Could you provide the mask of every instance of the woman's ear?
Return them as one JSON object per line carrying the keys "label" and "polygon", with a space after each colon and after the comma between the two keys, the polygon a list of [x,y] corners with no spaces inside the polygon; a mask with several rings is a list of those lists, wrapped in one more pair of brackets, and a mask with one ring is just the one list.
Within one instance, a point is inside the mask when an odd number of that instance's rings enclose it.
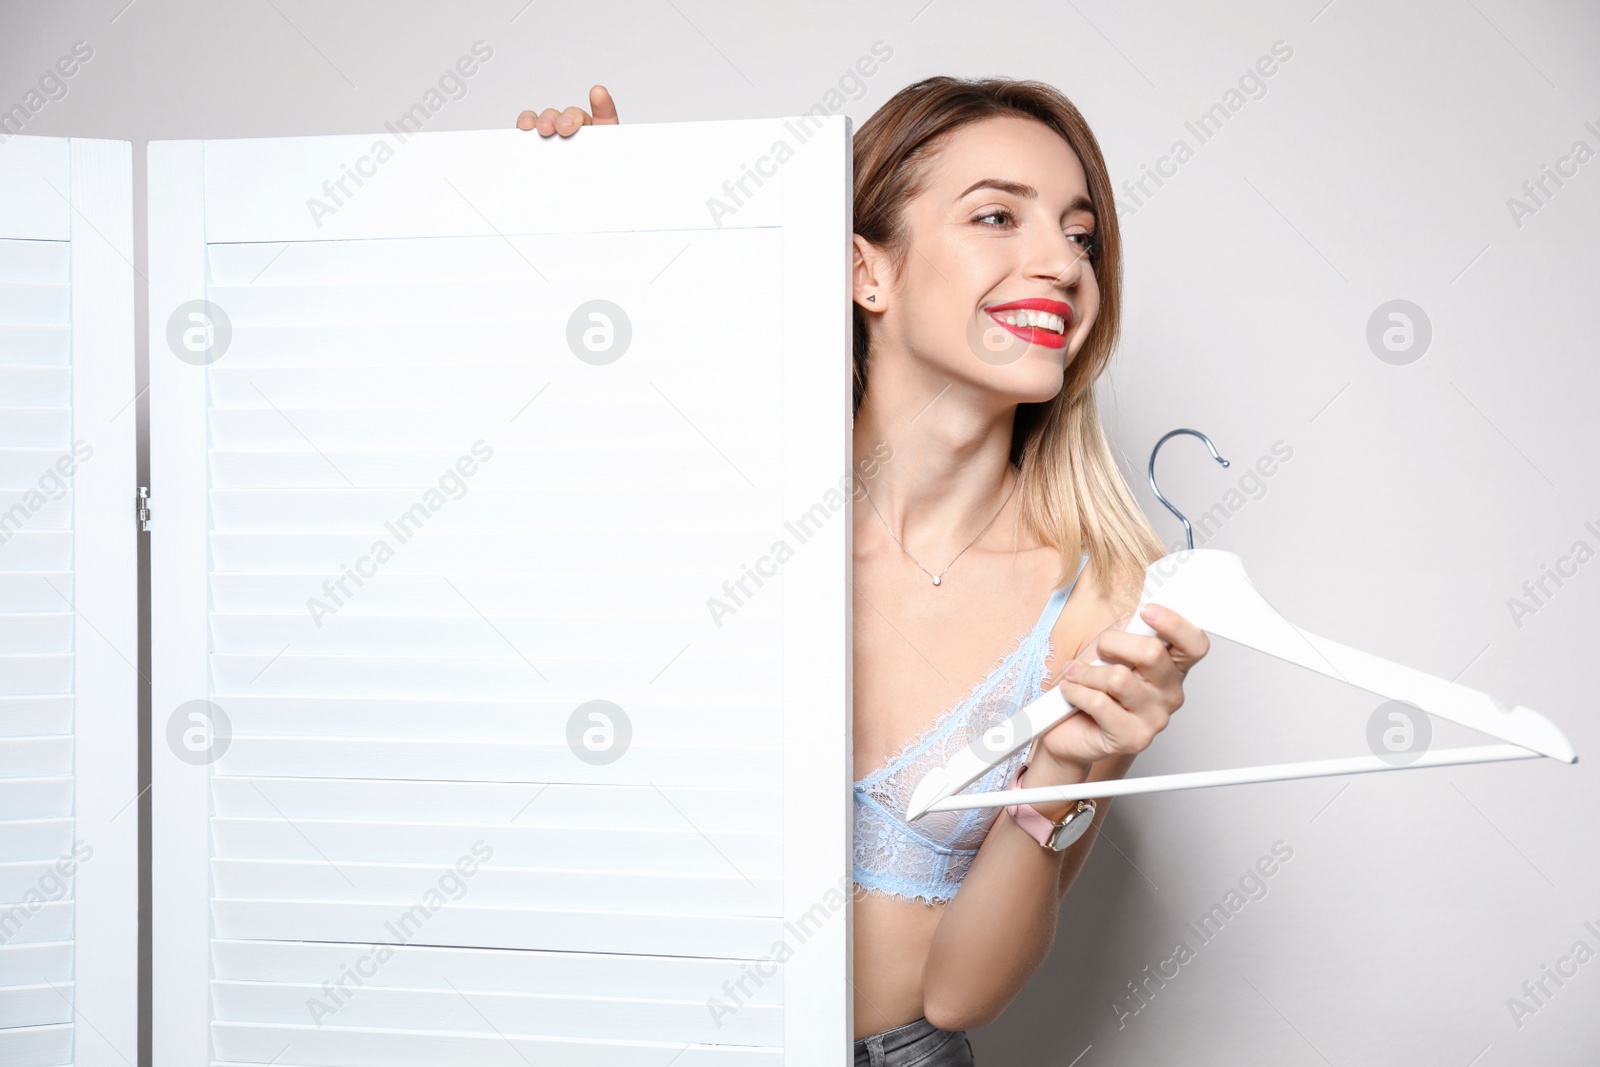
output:
{"label": "woman's ear", "polygon": [[888,303],[888,291],[885,285],[884,259],[881,252],[866,239],[857,234],[853,234],[853,299],[867,311],[883,311]]}

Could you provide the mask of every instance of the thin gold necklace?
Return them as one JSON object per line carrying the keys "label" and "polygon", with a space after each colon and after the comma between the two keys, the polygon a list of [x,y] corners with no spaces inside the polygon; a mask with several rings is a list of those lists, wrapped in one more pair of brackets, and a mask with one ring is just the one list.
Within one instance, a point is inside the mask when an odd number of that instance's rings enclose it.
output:
{"label": "thin gold necklace", "polygon": [[857,471],[857,476],[867,494],[869,503],[882,522],[886,530],[912,561],[931,577],[933,586],[940,586],[943,577],[964,552],[976,542],[1005,508],[1015,491],[1017,479],[1013,478],[1013,485],[1001,507],[965,548],[961,550],[939,574],[935,575],[920,563],[909,551],[895,534],[876,506],[865,481]]}

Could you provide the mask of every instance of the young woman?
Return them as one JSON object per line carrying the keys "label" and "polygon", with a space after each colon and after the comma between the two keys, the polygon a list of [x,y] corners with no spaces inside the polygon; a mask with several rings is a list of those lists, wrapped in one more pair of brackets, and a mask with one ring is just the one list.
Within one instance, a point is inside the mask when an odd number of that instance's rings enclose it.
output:
{"label": "young woman", "polygon": [[[901,89],[854,136],[854,448],[860,488],[854,504],[855,1063],[939,1067],[974,1063],[964,1029],[993,1023],[1048,954],[1061,901],[1087,858],[1110,801],[930,813],[909,826],[900,818],[921,775],[1054,684],[1080,710],[965,789],[964,793],[1120,778],[1183,702],[1183,677],[1210,649],[1205,633],[1171,610],[1143,612],[1160,637],[1124,633],[1148,563],[1166,553],[1118,472],[1099,423],[1094,386],[1111,357],[1119,322],[1120,246],[1110,178],[1096,141],[1078,110],[1060,92],[1040,82],[933,77]],[[598,84],[589,93],[593,114],[576,107],[522,112],[517,128],[570,136],[585,124],[619,122],[612,97]],[[1083,835],[1058,852],[1070,834],[1054,829],[1062,822]]]}

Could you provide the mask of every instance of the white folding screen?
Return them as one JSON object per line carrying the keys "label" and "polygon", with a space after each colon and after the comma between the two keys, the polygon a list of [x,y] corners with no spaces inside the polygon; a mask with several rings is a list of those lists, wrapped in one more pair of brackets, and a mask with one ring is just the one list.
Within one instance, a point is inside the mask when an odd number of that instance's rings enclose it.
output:
{"label": "white folding screen", "polygon": [[10,1067],[123,1064],[136,1058],[138,680],[131,155],[128,142],[15,136],[0,143],[0,1062]]}
{"label": "white folding screen", "polygon": [[515,131],[152,143],[149,156],[152,485],[154,1053],[157,1064],[395,1065],[456,1063],[558,1066],[838,1064],[849,1055],[850,160],[848,119],[810,118],[589,127],[569,141]]}

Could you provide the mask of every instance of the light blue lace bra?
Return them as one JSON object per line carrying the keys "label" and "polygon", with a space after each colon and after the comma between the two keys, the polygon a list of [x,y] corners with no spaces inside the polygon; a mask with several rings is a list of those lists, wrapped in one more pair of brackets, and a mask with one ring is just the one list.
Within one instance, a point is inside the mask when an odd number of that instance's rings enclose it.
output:
{"label": "light blue lace bra", "polygon": [[[873,773],[854,783],[854,882],[865,890],[928,903],[944,903],[954,896],[1001,809],[997,807],[929,812],[912,825],[902,819],[916,785],[931,768],[944,765],[973,738],[993,728],[1040,695],[1051,647],[1050,634],[1087,561],[1085,552],[1072,582],[1053,592],[1032,631],[1019,637],[1012,648],[980,683]],[[1000,790],[1032,748],[1028,744],[959,792],[976,793]]]}

